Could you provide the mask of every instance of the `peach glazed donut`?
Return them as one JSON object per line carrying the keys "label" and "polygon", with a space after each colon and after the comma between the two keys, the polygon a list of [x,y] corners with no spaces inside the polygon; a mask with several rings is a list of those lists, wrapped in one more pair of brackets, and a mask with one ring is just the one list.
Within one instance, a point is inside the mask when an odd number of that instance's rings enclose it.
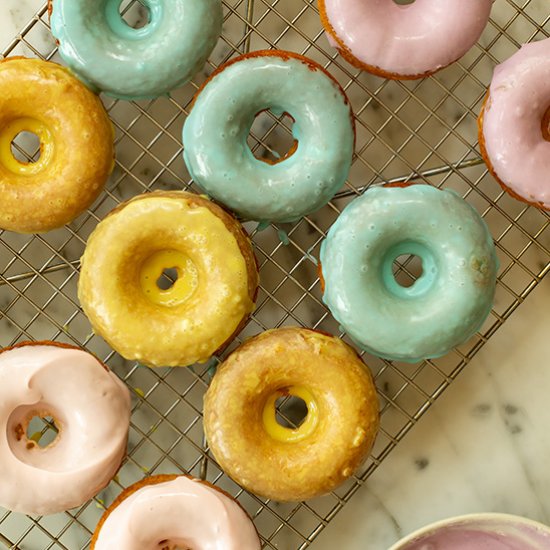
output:
{"label": "peach glazed donut", "polygon": [[98,524],[91,542],[91,550],[134,550],[138,549],[173,550],[179,549],[230,550],[261,550],[260,540],[254,525],[239,503],[228,494],[211,484],[182,475],[156,475],[134,484],[121,493],[105,513]]}
{"label": "peach glazed donut", "polygon": [[[352,475],[368,455],[378,431],[379,421],[377,394],[369,371],[354,350],[338,338],[311,330],[298,328],[284,328],[268,331],[251,339],[230,355],[219,367],[205,396],[204,411],[204,429],[211,451],[223,470],[244,488],[262,497],[282,501],[299,501],[319,496],[332,490]],[[307,416],[296,429],[281,426],[276,419],[276,400],[285,396],[294,396],[303,400],[307,407]]]}
{"label": "peach glazed donut", "polygon": [[[151,193],[138,196],[115,209],[100,223],[89,238],[82,260],[78,294],[81,304],[95,331],[126,359],[139,361],[150,366],[185,366],[206,360],[225,345],[242,326],[253,309],[258,285],[257,265],[249,238],[237,220],[218,206],[201,196],[181,191]],[[160,289],[159,280],[168,268],[177,271],[177,279],[169,289]]]}
{"label": "peach glazed donut", "polygon": [[[57,513],[82,505],[106,486],[116,473],[125,454],[130,420],[130,397],[126,386],[95,357],[79,348],[52,342],[26,342],[0,352],[0,469],[2,476],[0,487],[0,506],[16,512],[40,515]],[[28,424],[35,417],[51,417],[59,432],[55,440],[44,448],[27,435]]]}
{"label": "peach glazed donut", "polygon": [[385,78],[396,79],[416,79],[430,75],[458,60],[476,43],[488,22],[493,0],[417,0],[411,5],[400,5],[394,0],[318,0],[321,19],[330,43],[336,47],[341,55],[354,66]]}
{"label": "peach glazed donut", "polygon": [[[70,222],[91,205],[100,193],[114,167],[114,134],[113,127],[100,100],[66,69],[54,63],[16,57],[0,61],[0,228],[21,233],[45,232]],[[12,153],[12,141],[22,132],[33,132],[40,140],[40,159],[33,163],[19,162]]]}
{"label": "peach glazed donut", "polygon": [[479,142],[482,155],[491,173],[502,187],[506,191],[515,198],[546,210],[550,210],[550,84],[548,78],[550,74],[550,39],[524,45],[518,52],[496,68],[486,99],[479,118]]}

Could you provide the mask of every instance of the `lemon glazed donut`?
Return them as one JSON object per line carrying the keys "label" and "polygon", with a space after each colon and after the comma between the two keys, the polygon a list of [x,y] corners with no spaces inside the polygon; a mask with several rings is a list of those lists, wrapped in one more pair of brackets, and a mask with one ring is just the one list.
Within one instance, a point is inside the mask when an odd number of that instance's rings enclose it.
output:
{"label": "lemon glazed donut", "polygon": [[[130,397],[126,386],[104,365],[89,353],[71,346],[50,342],[26,342],[0,352],[0,469],[2,476],[0,487],[0,506],[16,512],[41,515],[57,513],[82,505],[106,486],[116,473],[125,454],[130,420]],[[55,440],[44,448],[26,435],[29,423],[33,417],[52,417],[59,432]]]}
{"label": "lemon glazed donut", "polygon": [[[95,331],[126,359],[139,361],[150,366],[185,366],[206,360],[225,345],[243,326],[254,307],[258,285],[258,270],[250,240],[237,220],[218,206],[200,196],[180,191],[143,194],[119,206],[100,223],[89,238],[82,260],[78,294],[81,304]],[[157,284],[164,271],[173,268],[177,271],[177,281],[168,289],[161,289]]]}
{"label": "lemon glazed donut", "polygon": [[[114,130],[101,101],[66,69],[54,63],[18,57],[0,61],[0,228],[23,233],[45,232],[70,222],[91,205],[100,193],[114,167]],[[40,159],[33,163],[22,163],[14,157],[11,148],[12,141],[22,132],[33,132],[40,140]]]}
{"label": "lemon glazed donut", "polygon": [[[332,490],[352,475],[368,455],[378,431],[379,419],[377,394],[370,373],[355,351],[338,338],[311,330],[298,328],[284,328],[268,331],[251,339],[231,354],[219,367],[205,396],[204,409],[204,429],[212,453],[223,470],[244,488],[262,497],[282,501],[299,501],[322,495]],[[278,398],[290,395],[301,398],[307,406],[307,415],[301,425],[293,430],[277,423],[275,406]]]}
{"label": "lemon glazed donut", "polygon": [[105,513],[98,524],[91,542],[91,550],[175,550],[179,549],[230,550],[260,550],[261,546],[257,532],[251,520],[240,504],[228,494],[211,484],[182,475],[156,475],[134,484],[121,493]]}
{"label": "lemon glazed donut", "polygon": [[[331,228],[321,246],[320,271],[324,294],[323,299],[336,319],[351,337],[364,349],[373,354],[387,359],[414,362],[443,355],[467,340],[480,328],[490,312],[494,298],[498,265],[494,243],[485,222],[477,211],[452,190],[442,190],[426,185],[410,185],[403,187],[373,187],[347,205]],[[422,274],[409,288],[399,284],[393,273],[393,262],[401,255],[415,255],[422,261]]]}
{"label": "lemon glazed donut", "polygon": [[479,142],[482,155],[491,173],[504,190],[515,198],[546,210],[550,210],[550,86],[548,79],[550,72],[550,38],[541,41],[524,45],[520,50],[503,63],[495,68],[494,75],[479,118]]}
{"label": "lemon glazed donut", "polygon": [[394,0],[319,0],[319,10],[329,41],[350,64],[381,77],[392,79],[418,79],[432,74],[456,61],[468,52],[480,37],[488,22],[493,0],[415,0],[411,5],[400,5]]}
{"label": "lemon glazed donut", "polygon": [[[246,219],[262,222],[293,222],[325,205],[344,184],[350,170],[354,149],[355,131],[353,114],[345,93],[336,80],[318,64],[307,58],[291,52],[269,50],[253,52],[233,60],[216,70],[197,93],[183,130],[184,158],[188,169],[194,180],[212,197]],[[294,121],[293,129],[294,145],[287,155],[274,162],[257,159],[246,142],[256,116],[266,109],[277,115],[287,113]]]}
{"label": "lemon glazed donut", "polygon": [[122,0],[49,0],[50,16],[52,33],[59,43],[59,53],[66,64],[93,89],[121,99],[147,99],[161,96],[186,83],[200,70],[214,48],[221,33],[223,16],[221,0],[139,0],[148,12],[149,20],[144,27],[136,29],[127,24],[120,13]]}

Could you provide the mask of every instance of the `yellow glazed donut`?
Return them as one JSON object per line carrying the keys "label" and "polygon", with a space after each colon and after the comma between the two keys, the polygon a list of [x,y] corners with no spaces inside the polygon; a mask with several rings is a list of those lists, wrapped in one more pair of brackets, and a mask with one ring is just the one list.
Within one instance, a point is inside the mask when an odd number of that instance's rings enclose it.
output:
{"label": "yellow glazed donut", "polygon": [[[243,325],[254,306],[258,284],[257,265],[250,241],[241,225],[229,214],[203,197],[186,192],[174,191],[141,195],[119,206],[100,223],[89,238],[82,262],[78,293],[82,306],[95,331],[126,359],[139,361],[150,366],[184,366],[204,361],[226,344]],[[168,289],[162,290],[157,283],[164,270],[172,268],[177,271],[177,281]]]}
{"label": "yellow glazed donut", "polygon": [[[62,226],[75,218],[97,198],[114,167],[114,134],[112,125],[99,98],[89,90],[66,69],[56,64],[39,60],[16,57],[0,61],[0,228],[23,233],[43,232]],[[21,163],[12,154],[11,143],[18,134],[25,131],[34,133],[40,140],[40,158],[34,163]]]}
{"label": "yellow glazed donut", "polygon": [[[369,453],[378,430],[379,419],[377,394],[369,371],[354,350],[338,338],[311,330],[296,328],[285,328],[268,331],[248,341],[229,356],[220,366],[205,396],[204,411],[204,428],[211,450],[222,469],[244,488],[260,496],[280,501],[295,501],[309,499],[331,491],[353,474]],[[285,428],[275,418],[275,405],[278,398],[289,395],[301,398],[307,406],[308,414],[297,429]]]}

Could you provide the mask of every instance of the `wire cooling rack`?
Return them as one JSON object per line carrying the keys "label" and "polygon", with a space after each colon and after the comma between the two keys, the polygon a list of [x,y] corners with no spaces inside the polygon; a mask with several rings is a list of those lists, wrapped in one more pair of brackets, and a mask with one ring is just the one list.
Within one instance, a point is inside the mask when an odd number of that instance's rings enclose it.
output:
{"label": "wire cooling rack", "polygon": [[[150,474],[183,472],[210,480],[234,495],[254,519],[265,549],[306,549],[481,348],[541,280],[550,267],[550,232],[548,215],[509,198],[488,174],[477,148],[476,118],[495,64],[514,53],[522,42],[549,37],[547,0],[496,0],[492,19],[479,44],[458,63],[428,79],[414,82],[393,82],[376,78],[350,67],[326,42],[315,0],[224,0],[224,34],[204,71],[190,84],[166,98],[139,102],[104,100],[116,128],[117,160],[115,171],[105,192],[90,210],[67,227],[44,235],[22,236],[7,232],[0,233],[0,345],[8,346],[20,341],[46,339],[81,345],[101,357],[128,385],[134,398],[128,455],[117,477],[105,491],[79,509],[49,517],[27,517],[0,510],[0,542],[9,548],[23,550],[84,550],[103,510],[124,487]],[[245,492],[225,476],[208,453],[202,430],[202,399],[218,360],[185,369],[150,369],[122,359],[93,333],[79,306],[76,292],[80,257],[91,230],[114,206],[134,195],[156,189],[196,189],[182,162],[181,131],[193,93],[217,65],[242,52],[263,48],[289,49],[305,54],[322,64],[339,80],[351,99],[357,122],[357,149],[348,183],[329,206],[297,223],[258,231],[254,224],[245,224],[252,235],[261,273],[261,288],[255,313],[228,352],[248,337],[269,328],[298,324],[344,335],[322,303],[315,262],[322,239],[342,208],[371,184],[417,181],[457,190],[485,216],[496,242],[500,263],[496,301],[489,320],[472,339],[443,358],[410,365],[363,356],[375,375],[381,401],[382,429],[371,456],[358,474],[329,496],[304,503],[284,504],[263,500]],[[59,60],[49,30],[45,4],[3,53]],[[259,116],[251,131],[250,146],[258,157],[276,157],[292,144],[288,121],[266,114]],[[124,1],[121,7],[129,24],[137,27],[147,22],[147,11],[140,4]],[[395,272],[402,284],[409,284],[419,272],[413,258],[403,258]],[[38,152],[25,135],[14,142],[14,155],[31,160]],[[35,429],[45,436],[52,427],[46,420]],[[292,417],[293,411],[283,404],[281,414]]]}

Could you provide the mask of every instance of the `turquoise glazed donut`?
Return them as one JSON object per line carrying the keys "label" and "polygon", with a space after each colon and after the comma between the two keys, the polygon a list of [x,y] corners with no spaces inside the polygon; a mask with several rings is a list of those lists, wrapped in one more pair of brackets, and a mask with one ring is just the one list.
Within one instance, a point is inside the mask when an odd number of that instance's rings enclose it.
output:
{"label": "turquoise glazed donut", "polygon": [[51,26],[53,35],[59,41],[59,53],[66,64],[87,84],[97,92],[102,91],[111,96],[124,99],[142,99],[158,97],[188,82],[200,69],[213,49],[221,33],[223,13],[220,0],[139,0],[149,11],[149,23],[141,29],[134,29],[127,24],[119,13],[122,0],[50,0]]}
{"label": "turquoise glazed donut", "polygon": [[[264,222],[292,222],[324,206],[344,184],[351,165],[355,136],[353,116],[347,97],[337,82],[320,66],[307,58],[290,52],[274,51],[260,51],[237,58],[215,72],[196,96],[193,108],[185,124],[183,134],[185,162],[192,177],[208,194],[244,218]],[[295,120],[292,131],[297,147],[275,164],[256,159],[246,142],[256,115],[268,109],[275,115],[287,113]]]}
{"label": "turquoise glazed donut", "polygon": [[[477,212],[457,194],[450,190],[442,190],[426,185],[413,185],[405,187],[374,187],[348,205],[331,228],[321,248],[321,271],[324,282],[324,301],[336,319],[353,339],[366,351],[386,359],[414,362],[443,355],[472,336],[479,329],[490,312],[494,297],[498,265],[494,244],[486,224]],[[392,269],[394,259],[405,254],[417,255],[422,261],[423,273],[410,288],[403,287],[395,279]]]}

